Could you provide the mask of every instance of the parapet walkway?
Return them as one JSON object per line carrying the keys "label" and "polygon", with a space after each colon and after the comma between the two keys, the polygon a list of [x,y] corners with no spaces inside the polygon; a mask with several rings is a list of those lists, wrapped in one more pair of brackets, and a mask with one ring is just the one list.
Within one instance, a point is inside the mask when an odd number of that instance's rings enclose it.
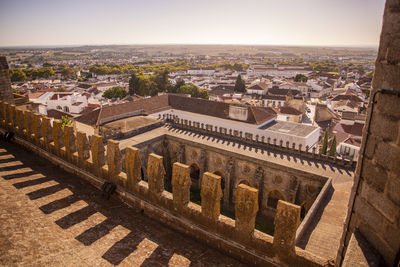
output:
{"label": "parapet walkway", "polygon": [[150,219],[116,199],[105,200],[100,191],[85,181],[56,167],[16,145],[0,141],[0,266],[147,266],[246,266],[233,259],[170,229]]}
{"label": "parapet walkway", "polygon": [[322,258],[329,260],[336,260],[337,251],[339,250],[340,240],[343,233],[343,228],[347,213],[350,195],[353,183],[353,179],[346,179],[346,177],[337,177],[333,179],[333,192],[325,199],[321,208],[318,212],[312,225],[308,228],[303,236],[296,245]]}
{"label": "parapet walkway", "polygon": [[338,250],[344,223],[347,213],[350,194],[353,183],[354,172],[315,160],[302,158],[297,155],[291,155],[273,151],[269,151],[234,142],[221,139],[213,136],[209,136],[175,128],[164,126],[134,137],[128,139],[120,140],[120,148],[122,149],[128,146],[134,146],[151,139],[157,138],[165,134],[211,147],[224,150],[257,159],[261,159],[276,164],[281,165],[282,169],[287,168],[291,168],[327,177],[332,178],[333,191],[328,195],[323,204],[316,214],[315,220],[307,230],[297,245],[298,246],[324,259],[328,260],[335,259]]}

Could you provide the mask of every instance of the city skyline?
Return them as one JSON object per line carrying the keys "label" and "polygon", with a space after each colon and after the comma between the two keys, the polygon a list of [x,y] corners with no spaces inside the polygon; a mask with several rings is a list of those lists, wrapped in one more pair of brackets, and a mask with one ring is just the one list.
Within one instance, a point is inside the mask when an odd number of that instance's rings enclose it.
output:
{"label": "city skyline", "polygon": [[238,1],[223,1],[213,2],[208,0],[197,2],[176,0],[167,2],[154,0],[144,2],[119,0],[112,3],[105,1],[78,1],[74,0],[69,2],[41,0],[35,1],[5,1],[1,2],[0,21],[0,46],[64,46],[113,44],[117,45],[132,44],[180,44],[265,45],[310,46],[369,47],[377,47],[381,28],[384,0],[325,1],[309,0],[300,2],[288,0],[278,2],[252,0],[243,5]]}

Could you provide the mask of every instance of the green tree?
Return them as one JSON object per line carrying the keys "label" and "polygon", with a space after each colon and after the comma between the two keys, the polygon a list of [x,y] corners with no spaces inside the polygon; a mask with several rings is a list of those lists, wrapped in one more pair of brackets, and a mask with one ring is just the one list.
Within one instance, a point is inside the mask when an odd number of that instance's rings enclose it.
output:
{"label": "green tree", "polygon": [[10,69],[9,71],[11,82],[16,82],[25,81],[27,77],[26,78],[26,74],[20,69]]}
{"label": "green tree", "polygon": [[65,79],[74,79],[76,78],[76,74],[74,70],[70,67],[65,67],[61,70],[61,74],[64,78]]}
{"label": "green tree", "polygon": [[302,74],[298,74],[294,77],[294,81],[297,82],[307,82],[308,79],[307,76],[306,76]]}
{"label": "green tree", "polygon": [[324,136],[323,144],[322,148],[321,153],[325,155],[327,154],[328,142],[329,135],[328,134],[328,130],[326,130]]}
{"label": "green tree", "polygon": [[337,145],[336,136],[334,136],[332,143],[331,143],[329,155],[331,156],[335,156],[336,154],[336,147]]}
{"label": "green tree", "polygon": [[139,94],[140,81],[138,77],[137,77],[135,72],[133,72],[129,81],[129,94],[132,95]]}
{"label": "green tree", "polygon": [[169,72],[168,70],[165,70],[161,71],[157,71],[156,74],[151,77],[153,82],[154,82],[158,92],[167,92],[169,88],[170,90],[171,85],[169,79]]}
{"label": "green tree", "polygon": [[124,98],[127,94],[124,87],[119,86],[115,86],[105,91],[102,96],[109,99],[116,98]]}
{"label": "green tree", "polygon": [[61,126],[64,131],[64,126],[67,125],[72,125],[72,121],[69,116],[65,115],[66,116],[62,116],[61,119]]}
{"label": "green tree", "polygon": [[241,75],[238,75],[236,81],[234,89],[235,92],[239,92],[243,93],[246,92],[246,87],[244,82],[241,77]]}

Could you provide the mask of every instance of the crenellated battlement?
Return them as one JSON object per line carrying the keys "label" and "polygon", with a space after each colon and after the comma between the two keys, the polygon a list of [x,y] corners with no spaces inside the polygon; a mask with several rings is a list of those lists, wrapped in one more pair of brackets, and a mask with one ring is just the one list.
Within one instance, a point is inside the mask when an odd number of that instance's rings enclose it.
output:
{"label": "crenellated battlement", "polygon": [[49,118],[27,111],[23,112],[14,106],[0,100],[0,128],[16,133],[15,141],[25,146],[44,157],[70,171],[75,173],[99,186],[106,181],[116,183],[119,197],[133,206],[139,208],[147,215],[168,225],[176,230],[192,236],[231,255],[256,265],[272,265],[276,263],[286,266],[320,266],[324,264],[323,260],[302,249],[295,247],[296,232],[300,223],[300,207],[291,203],[279,200],[276,213],[274,237],[254,229],[258,206],[258,190],[241,183],[236,191],[235,214],[235,221],[220,214],[220,208],[222,195],[221,182],[221,176],[208,172],[203,173],[201,184],[201,206],[190,201],[190,166],[177,162],[172,165],[172,193],[164,190],[165,170],[163,157],[152,153],[148,155],[147,166],[147,173],[148,181],[143,180],[141,176],[141,163],[139,149],[132,147],[127,147],[123,158],[118,141],[108,139],[105,147],[102,136],[94,135],[89,138],[85,133],[79,131],[75,133],[72,126],[61,126],[61,122],[55,119],[51,125]]}
{"label": "crenellated battlement", "polygon": [[177,115],[165,114],[159,115],[159,119],[161,119],[175,128],[183,129],[214,136],[220,137],[224,139],[256,146],[276,151],[297,155],[310,159],[317,160],[354,170],[357,162],[352,159],[345,159],[345,157],[324,155],[316,152],[316,148],[315,146],[311,148],[309,146],[303,147],[302,144],[291,143],[287,140],[286,143],[280,139],[256,135],[255,136],[251,133],[239,131],[217,126],[179,118]]}

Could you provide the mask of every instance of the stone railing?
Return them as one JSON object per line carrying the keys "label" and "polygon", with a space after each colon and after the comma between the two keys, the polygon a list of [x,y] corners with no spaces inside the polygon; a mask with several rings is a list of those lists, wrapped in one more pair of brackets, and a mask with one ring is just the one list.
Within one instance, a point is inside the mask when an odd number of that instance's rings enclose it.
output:
{"label": "stone railing", "polygon": [[[190,167],[180,163],[174,163],[172,170],[172,193],[164,190],[165,174],[162,156],[152,154],[148,155],[147,173],[148,181],[141,180],[141,163],[139,149],[132,147],[126,148],[124,159],[119,147],[119,141],[107,140],[106,150],[103,142],[103,138],[98,135],[91,136],[90,143],[85,133],[79,131],[75,133],[73,127],[67,126],[62,127],[61,122],[55,119],[51,125],[51,119],[28,111],[23,111],[10,104],[0,101],[0,125],[3,130],[15,132],[14,142],[24,146],[52,162],[100,187],[105,181],[114,182],[117,186],[116,193],[122,200],[135,207],[142,210],[146,215],[162,222],[178,231],[182,232],[223,251],[230,255],[252,264],[266,266],[275,266],[276,263],[285,266],[322,266],[326,263],[321,259],[295,246],[296,231],[300,223],[300,206],[279,200],[275,220],[274,237],[254,229],[255,221],[258,210],[258,190],[243,184],[239,185],[236,194],[235,221],[220,214],[220,201],[222,196],[221,185],[221,177],[208,172],[203,174],[201,189],[201,205],[190,202]],[[122,167],[124,161],[125,171]]]}
{"label": "stone railing", "polygon": [[320,161],[339,166],[354,169],[357,161],[345,159],[344,157],[324,155],[316,152],[316,147],[308,148],[310,146],[302,147],[302,144],[291,143],[287,140],[286,144],[283,140],[273,139],[269,137],[254,135],[251,133],[239,131],[202,123],[179,118],[178,116],[170,114],[159,115],[159,119],[162,119],[176,128],[198,132],[202,134],[205,134],[223,138],[232,141],[239,142],[264,148],[270,150],[297,155],[302,157]]}

